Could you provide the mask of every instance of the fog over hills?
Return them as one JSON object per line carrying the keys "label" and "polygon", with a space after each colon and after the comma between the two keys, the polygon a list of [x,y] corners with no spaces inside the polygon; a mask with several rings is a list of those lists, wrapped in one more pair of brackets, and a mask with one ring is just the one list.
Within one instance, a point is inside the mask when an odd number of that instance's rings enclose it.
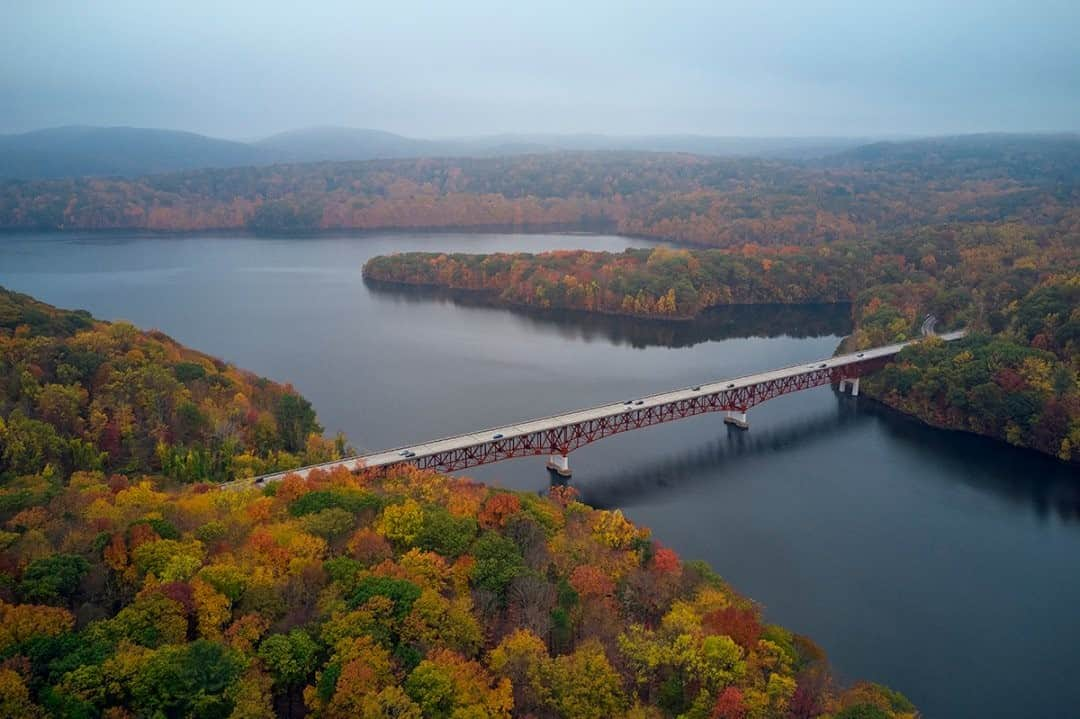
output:
{"label": "fog over hills", "polygon": [[[1079,135],[1066,133],[1037,135],[1013,134],[985,134],[924,138],[822,137],[728,137],[697,135],[627,135],[530,133],[432,139],[412,138],[382,130],[326,126],[292,130],[250,142],[219,139],[188,132],[148,128],[68,126],[0,136],[0,179],[39,179],[87,176],[133,177],[194,169],[430,157],[488,157],[573,151],[623,151],[685,153],[716,157],[751,157],[873,166],[877,164],[924,166],[949,162],[977,166],[991,147],[998,162],[1003,152],[1019,165],[1030,163],[1032,151],[1044,158],[1048,143],[1061,152],[1054,164],[1076,171]],[[1029,170],[1041,172],[1049,168],[1032,166]]]}
{"label": "fog over hills", "polygon": [[387,159],[447,154],[447,148],[441,143],[406,137],[382,130],[326,126],[300,129],[276,134],[253,143],[257,147],[282,161],[306,162]]}
{"label": "fog over hills", "polygon": [[0,135],[0,177],[33,179],[38,178],[93,175],[108,176],[134,176],[208,167],[224,167],[270,163],[275,159],[262,148],[243,143],[213,138],[187,132],[146,128],[67,126],[13,135]]}
{"label": "fog over hills", "polygon": [[1007,168],[1011,177],[1043,183],[1080,182],[1080,133],[1029,134],[981,133],[968,135],[921,138],[898,142],[876,142],[847,149],[824,159],[832,166],[858,165],[867,169],[887,169],[894,172],[913,172],[928,176],[946,166],[974,177],[993,168]]}
{"label": "fog over hills", "polygon": [[348,161],[418,157],[489,156],[568,151],[624,151],[679,152],[715,156],[756,156],[795,159],[810,159],[853,148],[878,138],[802,137],[752,138],[687,135],[507,134],[459,138],[424,139],[407,137],[383,130],[337,127],[314,127],[284,132],[252,142],[224,140],[186,132],[148,128],[68,126],[0,136],[0,178],[34,179],[77,176],[137,176],[191,169],[327,161]]}

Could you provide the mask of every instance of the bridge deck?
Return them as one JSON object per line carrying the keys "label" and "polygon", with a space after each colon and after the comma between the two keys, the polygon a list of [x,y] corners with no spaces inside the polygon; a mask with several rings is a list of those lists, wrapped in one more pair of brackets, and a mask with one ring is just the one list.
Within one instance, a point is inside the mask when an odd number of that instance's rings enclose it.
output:
{"label": "bridge deck", "polygon": [[[841,368],[868,363],[895,355],[908,345],[919,340],[905,342],[817,360],[755,374],[701,384],[699,389],[683,388],[637,398],[630,405],[624,402],[614,403],[443,438],[334,461],[286,472],[277,473],[239,482],[260,484],[278,480],[291,472],[304,476],[314,468],[328,469],[341,466],[354,471],[364,467],[379,467],[405,462],[415,462],[427,457],[457,450],[464,450],[494,442],[496,435],[503,435],[498,440],[508,440],[595,420],[601,420],[625,414],[629,410],[642,410],[731,391],[806,374],[819,373],[823,369],[835,371]],[[938,335],[942,340],[951,341],[964,337],[964,330]]]}

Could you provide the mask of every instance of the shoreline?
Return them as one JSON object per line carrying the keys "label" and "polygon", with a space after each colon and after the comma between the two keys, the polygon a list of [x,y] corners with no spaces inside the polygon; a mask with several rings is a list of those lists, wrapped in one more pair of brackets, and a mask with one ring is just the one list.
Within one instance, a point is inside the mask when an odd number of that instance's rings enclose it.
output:
{"label": "shoreline", "polygon": [[498,297],[502,290],[495,288],[479,288],[457,287],[437,283],[380,278],[369,276],[365,270],[362,274],[363,281],[387,289],[398,288],[421,288],[441,291],[448,293],[461,293],[467,296],[492,298],[490,305],[496,308],[540,312],[564,312],[585,315],[622,318],[665,323],[680,324],[692,323],[701,320],[703,315],[712,310],[721,308],[800,307],[826,307],[851,306],[853,301],[787,303],[775,302],[753,302],[716,304],[703,307],[693,315],[683,315],[635,314],[609,310],[566,307],[542,307],[534,305],[504,300]]}

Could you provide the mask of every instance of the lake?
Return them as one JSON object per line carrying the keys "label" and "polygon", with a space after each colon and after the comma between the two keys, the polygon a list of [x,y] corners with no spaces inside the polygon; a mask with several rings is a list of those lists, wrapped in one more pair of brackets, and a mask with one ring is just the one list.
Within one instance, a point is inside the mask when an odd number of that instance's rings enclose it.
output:
{"label": "lake", "polygon": [[[825,648],[840,678],[877,680],[906,693],[930,718],[1076,715],[1080,692],[1080,477],[1063,464],[979,438],[937,431],[822,387],[774,400],[751,410],[749,431],[729,429],[714,414],[609,438],[571,454],[572,482],[589,504],[621,509],[684,557],[705,559],[736,588],[763,604],[767,618],[811,637]],[[313,402],[328,432],[344,431],[361,451],[385,448],[830,356],[850,326],[847,307],[727,308],[694,323],[671,324],[569,313],[527,313],[494,308],[472,297],[428,290],[369,287],[361,280],[360,268],[371,255],[410,250],[478,252],[575,248],[614,250],[649,244],[612,235],[386,234],[263,239],[249,236],[0,235],[0,284],[63,307],[88,309],[102,319],[125,319],[279,381],[290,382]],[[544,491],[551,479],[540,456],[470,470],[477,479],[522,490]]]}

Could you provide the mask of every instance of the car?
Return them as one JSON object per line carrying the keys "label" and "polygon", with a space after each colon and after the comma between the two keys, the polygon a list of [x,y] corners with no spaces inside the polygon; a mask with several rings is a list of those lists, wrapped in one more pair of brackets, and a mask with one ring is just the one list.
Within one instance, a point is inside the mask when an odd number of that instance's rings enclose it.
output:
{"label": "car", "polygon": [[818,369],[826,368],[828,366],[827,363],[820,363],[822,364],[818,365]]}
{"label": "car", "polygon": [[402,455],[407,458],[416,457],[415,452],[410,451],[407,451]]}
{"label": "car", "polygon": [[636,406],[642,405],[643,404],[643,400],[638,400],[633,404]]}
{"label": "car", "polygon": [[628,399],[623,402],[623,404],[629,405],[633,404],[633,400],[632,399]]}
{"label": "car", "polygon": [[505,436],[501,433],[497,433],[493,435],[493,439],[497,440],[501,439]]}
{"label": "car", "polygon": [[732,388],[735,386],[734,383],[730,383],[725,387],[728,389]]}
{"label": "car", "polygon": [[692,388],[692,391],[700,391],[701,389],[701,387],[700,386],[696,386]]}
{"label": "car", "polygon": [[859,353],[858,352],[857,357],[860,358],[864,357],[864,353]]}
{"label": "car", "polygon": [[407,456],[411,455],[410,454],[409,450],[403,450],[398,452],[398,455],[403,457]]}

